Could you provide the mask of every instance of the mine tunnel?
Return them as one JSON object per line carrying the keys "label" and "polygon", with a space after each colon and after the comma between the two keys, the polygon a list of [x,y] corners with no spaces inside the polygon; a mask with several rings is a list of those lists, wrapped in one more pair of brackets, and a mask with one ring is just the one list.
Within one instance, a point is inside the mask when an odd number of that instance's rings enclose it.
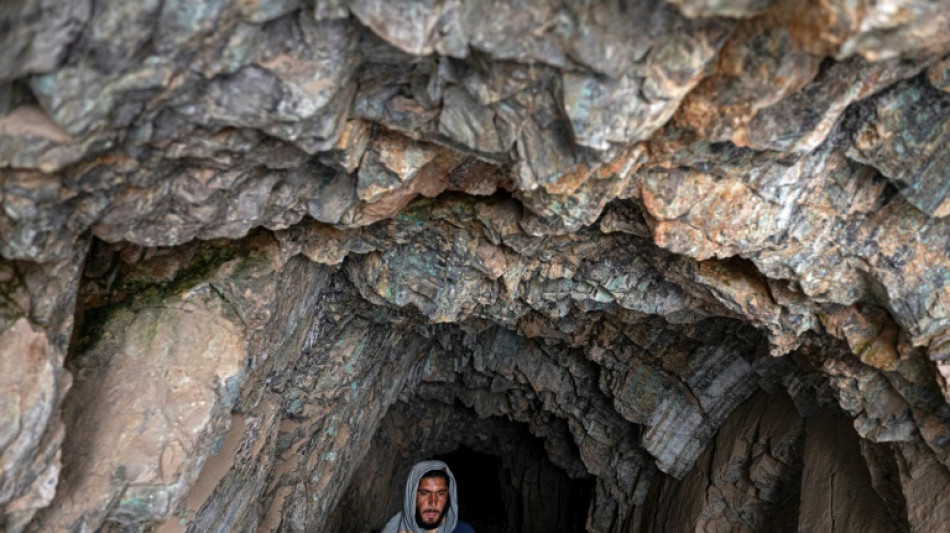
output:
{"label": "mine tunnel", "polygon": [[[477,531],[505,531],[509,529],[509,523],[520,523],[522,512],[522,494],[509,484],[507,476],[510,472],[505,470],[499,457],[473,451],[462,444],[457,449],[446,454],[435,456],[435,459],[445,462],[452,470],[459,484],[459,516],[471,517],[469,522]],[[506,492],[502,491],[502,483],[506,483]],[[549,493],[540,497],[550,497]],[[563,505],[565,502],[554,499]]]}
{"label": "mine tunnel", "polygon": [[684,531],[841,531],[922,533],[946,531],[950,517],[950,0],[491,0],[148,0],[0,0],[0,531],[7,533],[370,533],[399,518],[412,466],[439,458],[458,474],[459,518],[480,533],[660,533]]}
{"label": "mine tunnel", "polygon": [[[382,524],[400,510],[405,489],[405,476],[414,462],[432,458],[443,461],[449,466],[458,482],[459,516],[480,532],[532,532],[566,533],[583,531],[592,496],[593,478],[587,474],[573,479],[547,457],[543,441],[533,436],[523,424],[508,422],[499,418],[479,419],[474,412],[460,404],[448,408],[444,405],[410,406],[399,403],[395,406],[382,422],[365,460],[367,464],[361,465],[339,505],[336,517],[327,524],[337,531],[379,531]],[[439,425],[434,435],[420,430],[417,425]],[[420,440],[401,440],[407,435],[416,435]],[[390,434],[401,429],[407,433]]]}

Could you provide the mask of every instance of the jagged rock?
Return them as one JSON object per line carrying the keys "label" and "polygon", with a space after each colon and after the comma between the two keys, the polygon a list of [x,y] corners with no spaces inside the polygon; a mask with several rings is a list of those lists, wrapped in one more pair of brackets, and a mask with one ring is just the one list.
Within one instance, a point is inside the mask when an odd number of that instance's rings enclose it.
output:
{"label": "jagged rock", "polygon": [[5,392],[1,407],[0,459],[3,474],[0,478],[0,523],[6,531],[21,532],[37,511],[46,507],[52,502],[60,472],[60,449],[64,432],[59,417],[59,403],[69,387],[70,380],[61,378],[62,356],[42,333],[33,330],[26,318],[20,318],[0,335],[0,384]]}
{"label": "jagged rock", "polygon": [[[658,2],[636,2],[625,5],[606,3],[596,5],[584,19],[588,23],[581,26],[581,35],[591,40],[589,44],[580,39],[574,46],[574,52],[582,62],[591,66],[596,74],[567,73],[562,76],[564,109],[570,119],[576,143],[603,151],[613,143],[629,143],[647,139],[670,118],[680,101],[696,84],[728,34],[729,25],[715,19],[699,21],[685,20],[671,6]],[[608,63],[614,58],[629,57],[633,65],[614,66]]]}
{"label": "jagged rock", "polygon": [[45,265],[0,261],[0,290],[3,294],[0,306],[0,374],[5,393],[0,400],[0,459],[3,467],[0,477],[0,526],[11,532],[23,531],[36,512],[48,506],[52,501],[61,471],[62,442],[64,437],[60,408],[72,382],[71,375],[63,369],[63,364],[72,331],[75,300],[86,247],[79,243],[68,260]]}
{"label": "jagged rock", "polygon": [[711,141],[731,140],[742,136],[741,132],[749,121],[758,111],[784,99],[788,95],[797,91],[816,76],[821,58],[808,52],[803,44],[797,43],[788,29],[766,17],[758,17],[740,24],[721,51],[715,72],[703,80],[683,103],[679,112],[678,121],[694,130],[702,137]]}
{"label": "jagged rock", "polygon": [[[920,4],[906,1],[877,4],[866,9],[845,1],[834,0],[823,4],[816,9],[801,3],[792,1],[776,2],[775,9],[781,18],[795,31],[799,42],[808,43],[809,48],[815,52],[841,59],[857,54],[871,61],[886,60],[902,54],[912,56],[934,52],[945,52],[948,42],[946,36],[936,37],[949,22],[944,9],[946,5],[942,2]],[[921,40],[913,35],[931,35],[933,31],[934,38]]]}
{"label": "jagged rock", "polygon": [[344,0],[73,2],[63,9],[41,0],[20,0],[0,10],[0,462],[0,527],[13,531],[349,531],[379,527],[397,506],[402,473],[413,460],[463,447],[501,458],[490,466],[503,511],[478,530],[630,532],[675,529],[759,530],[840,527],[929,532],[943,527],[950,459],[950,239],[947,192],[949,6],[947,1],[650,0],[613,2]]}
{"label": "jagged rock", "polygon": [[666,0],[678,7],[684,14],[690,17],[707,16],[722,16],[738,18],[753,16],[766,10],[775,0]]}
{"label": "jagged rock", "polygon": [[[91,2],[84,0],[72,3],[65,9],[57,10],[55,3],[38,0],[33,0],[10,5],[0,13],[0,24],[7,29],[0,41],[0,46],[5,52],[0,60],[0,82],[16,79],[29,74],[48,72],[56,68],[67,53],[68,44],[82,31],[90,16]],[[42,16],[52,12],[56,12],[52,18]]]}
{"label": "jagged rock", "polygon": [[[901,193],[912,205],[931,216],[943,218],[950,214],[950,204],[947,200],[946,151],[942,149],[950,140],[950,98],[946,93],[935,90],[930,84],[920,79],[900,83],[860,106],[854,112],[856,116],[852,132],[851,145],[847,151],[849,157],[878,169],[893,182]],[[923,115],[907,111],[916,108],[925,108],[929,111]],[[899,136],[888,135],[887,131],[901,131]]]}

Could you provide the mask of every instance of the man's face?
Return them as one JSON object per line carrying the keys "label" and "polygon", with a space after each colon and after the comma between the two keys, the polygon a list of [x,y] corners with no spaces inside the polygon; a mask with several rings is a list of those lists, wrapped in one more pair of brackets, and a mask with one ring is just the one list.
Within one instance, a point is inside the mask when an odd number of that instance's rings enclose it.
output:
{"label": "man's face", "polygon": [[448,486],[444,479],[436,477],[428,477],[420,480],[416,495],[416,506],[417,518],[420,524],[424,527],[430,529],[437,527],[439,524],[448,502]]}

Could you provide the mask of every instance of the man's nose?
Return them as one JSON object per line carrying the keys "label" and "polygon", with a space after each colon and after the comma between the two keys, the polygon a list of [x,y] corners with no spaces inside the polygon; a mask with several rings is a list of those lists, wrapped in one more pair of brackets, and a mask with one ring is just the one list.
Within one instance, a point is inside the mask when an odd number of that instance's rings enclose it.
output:
{"label": "man's nose", "polygon": [[438,501],[438,495],[434,493],[428,495],[428,499],[427,503],[430,505],[436,505]]}

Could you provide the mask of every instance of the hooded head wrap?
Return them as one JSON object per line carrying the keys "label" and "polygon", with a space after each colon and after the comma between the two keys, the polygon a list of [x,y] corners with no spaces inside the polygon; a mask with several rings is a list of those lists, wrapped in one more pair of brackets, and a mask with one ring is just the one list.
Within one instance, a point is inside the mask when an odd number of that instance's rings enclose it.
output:
{"label": "hooded head wrap", "polygon": [[417,463],[412,469],[406,482],[404,499],[402,512],[393,517],[383,529],[381,533],[426,533],[426,530],[418,526],[415,521],[416,507],[416,494],[419,483],[425,473],[437,470],[445,471],[449,479],[449,498],[448,507],[444,514],[444,521],[435,529],[435,533],[450,533],[455,529],[458,522],[458,504],[456,480],[448,465],[441,461],[430,460]]}

